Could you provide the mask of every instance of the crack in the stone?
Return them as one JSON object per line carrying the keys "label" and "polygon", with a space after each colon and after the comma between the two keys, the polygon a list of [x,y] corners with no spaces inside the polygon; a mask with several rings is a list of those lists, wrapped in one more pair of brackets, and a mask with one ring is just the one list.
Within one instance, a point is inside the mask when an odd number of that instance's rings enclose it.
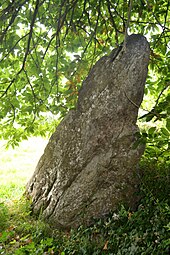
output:
{"label": "crack in the stone", "polygon": [[[54,206],[53,207],[51,211],[48,215],[48,218],[52,217],[52,215],[53,215],[59,201],[61,196],[59,197],[58,197],[57,201],[56,201]],[[47,209],[47,208],[46,207],[46,209]]]}

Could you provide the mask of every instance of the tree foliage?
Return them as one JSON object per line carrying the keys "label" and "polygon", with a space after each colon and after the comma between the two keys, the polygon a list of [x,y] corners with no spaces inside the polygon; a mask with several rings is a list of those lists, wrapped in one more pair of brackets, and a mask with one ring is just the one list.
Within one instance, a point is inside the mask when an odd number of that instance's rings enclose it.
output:
{"label": "tree foliage", "polygon": [[[74,108],[77,98],[78,91],[84,78],[85,78],[92,65],[102,56],[109,53],[113,48],[118,46],[123,41],[128,23],[128,33],[142,33],[148,38],[151,48],[151,56],[148,76],[145,93],[150,99],[148,104],[144,102],[145,116],[141,119],[148,121],[166,120],[164,132],[169,135],[170,96],[168,92],[168,88],[170,83],[170,16],[169,12],[170,0],[130,0],[117,0],[113,1],[109,0],[29,0],[0,0],[0,45],[1,49],[0,54],[0,117],[1,124],[0,135],[16,144],[22,139],[32,134],[39,134],[44,135],[55,126],[55,116],[62,118],[70,109]],[[129,13],[131,18],[128,20]]]}

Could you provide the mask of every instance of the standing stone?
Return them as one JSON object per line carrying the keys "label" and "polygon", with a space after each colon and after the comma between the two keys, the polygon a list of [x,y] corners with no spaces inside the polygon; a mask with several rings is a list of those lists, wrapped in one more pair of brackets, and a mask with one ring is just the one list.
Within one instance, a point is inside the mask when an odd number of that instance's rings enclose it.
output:
{"label": "standing stone", "polygon": [[136,134],[139,130],[136,124],[138,113],[138,109],[142,101],[144,92],[144,87],[146,78],[150,52],[149,45],[145,37],[141,35],[132,35],[128,37],[125,49],[113,51],[109,56],[104,56],[96,63],[83,83],[80,90],[76,110],[71,110],[57,128],[55,132],[51,137],[37,166],[34,174],[27,186],[27,193],[32,199],[32,204],[33,212],[37,213],[41,212],[44,217],[56,227],[68,228],[91,223],[93,218],[99,218],[103,217],[116,208],[122,201],[131,207],[135,205],[136,197],[134,194],[138,181],[136,172],[138,162],[145,149],[141,145],[136,148],[133,146],[136,140]]}

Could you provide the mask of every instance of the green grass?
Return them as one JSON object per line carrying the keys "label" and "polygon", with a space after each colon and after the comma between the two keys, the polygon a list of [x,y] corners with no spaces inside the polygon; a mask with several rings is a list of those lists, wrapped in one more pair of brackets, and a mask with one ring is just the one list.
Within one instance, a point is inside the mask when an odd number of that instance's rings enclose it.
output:
{"label": "green grass", "polygon": [[43,139],[37,138],[31,138],[27,141],[22,142],[18,148],[5,150],[4,145],[4,141],[0,142],[0,238],[0,254],[5,255],[65,255],[69,254],[80,255],[151,255],[168,255],[170,251],[170,206],[169,189],[170,185],[169,166],[165,162],[159,163],[154,160],[144,158],[141,165],[143,172],[141,179],[141,183],[140,193],[142,197],[137,210],[133,212],[121,205],[117,211],[111,213],[106,219],[96,221],[96,223],[88,227],[80,226],[78,229],[66,231],[53,230],[48,224],[42,221],[41,214],[38,219],[31,216],[30,202],[25,199],[23,195],[26,183],[32,175],[46,143]]}
{"label": "green grass", "polygon": [[35,169],[37,163],[39,159],[42,154],[47,141],[41,138],[36,138],[34,137],[22,142],[19,147],[14,148],[16,149],[9,148],[7,151],[5,148],[6,141],[0,141],[0,202],[15,200],[19,199],[24,191],[26,183],[32,175]]}

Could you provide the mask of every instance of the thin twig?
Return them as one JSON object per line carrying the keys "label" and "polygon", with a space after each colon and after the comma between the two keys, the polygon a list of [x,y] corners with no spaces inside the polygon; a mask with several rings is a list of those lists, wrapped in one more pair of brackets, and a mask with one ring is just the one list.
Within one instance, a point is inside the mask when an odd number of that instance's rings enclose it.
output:
{"label": "thin twig", "polygon": [[28,33],[23,36],[18,40],[17,41],[14,45],[15,46],[11,46],[13,47],[7,52],[7,55],[6,53],[0,61],[1,62],[13,51],[18,43],[27,36],[28,36],[29,33]]}
{"label": "thin twig", "polygon": [[107,6],[110,16],[112,24],[116,32],[121,33],[123,32],[118,29],[114,20],[114,18],[112,14],[112,12],[110,6],[110,2],[111,1],[107,0]]}
{"label": "thin twig", "polygon": [[131,14],[133,2],[133,0],[129,0],[128,16],[127,21],[125,27],[124,42],[123,47],[125,50],[127,41],[128,33],[128,29],[130,24]]}
{"label": "thin twig", "polygon": [[27,44],[27,46],[23,61],[22,66],[21,68],[10,82],[6,89],[2,94],[0,98],[4,97],[8,92],[8,91],[17,78],[20,73],[25,69],[25,65],[27,57],[29,53],[31,40],[32,39],[33,29],[37,13],[38,13],[39,0],[37,0],[36,3],[35,9],[33,14],[33,18],[30,25],[30,29],[29,36]]}
{"label": "thin twig", "polygon": [[33,32],[33,29],[36,18],[38,12],[39,4],[40,1],[38,0],[36,0],[36,3],[34,11],[32,20],[30,26],[29,38],[28,39],[27,46],[23,62],[21,70],[22,69],[26,68],[25,67],[26,60],[29,53],[31,41]]}
{"label": "thin twig", "polygon": [[135,107],[139,109],[140,105],[138,105],[130,99],[127,95],[125,91],[124,92],[124,93],[126,97]]}
{"label": "thin twig", "polygon": [[166,84],[166,85],[162,90],[158,96],[157,100],[156,100],[154,108],[158,105],[160,98],[165,90],[170,86],[170,83]]}
{"label": "thin twig", "polygon": [[160,94],[159,94],[154,106],[151,111],[150,111],[146,114],[145,114],[138,119],[140,119],[144,118],[151,114],[154,114],[156,117],[157,113],[156,110],[155,110],[163,93],[170,85],[170,83],[166,84],[166,86],[161,90]]}
{"label": "thin twig", "polygon": [[26,70],[24,70],[24,72],[26,76],[28,83],[30,86],[32,93],[34,101],[34,112],[35,114],[37,110],[36,103],[36,98],[37,98],[35,93],[34,90],[34,89],[31,83],[28,75]]}
{"label": "thin twig", "polygon": [[[2,42],[5,35],[6,35],[9,29],[12,25],[14,23],[15,19],[16,18],[18,13],[22,7],[27,1],[28,0],[25,0],[25,1],[19,4],[17,9],[14,5],[13,7],[12,4],[8,4],[10,5],[3,11],[4,13],[1,17],[2,21],[3,19],[3,15],[6,15],[6,9],[8,10],[8,14],[10,14],[9,16],[11,16],[11,18],[9,22],[9,23],[5,29],[2,33],[0,39]],[[9,13],[12,8],[12,12],[14,9],[15,11],[12,15]]]}

